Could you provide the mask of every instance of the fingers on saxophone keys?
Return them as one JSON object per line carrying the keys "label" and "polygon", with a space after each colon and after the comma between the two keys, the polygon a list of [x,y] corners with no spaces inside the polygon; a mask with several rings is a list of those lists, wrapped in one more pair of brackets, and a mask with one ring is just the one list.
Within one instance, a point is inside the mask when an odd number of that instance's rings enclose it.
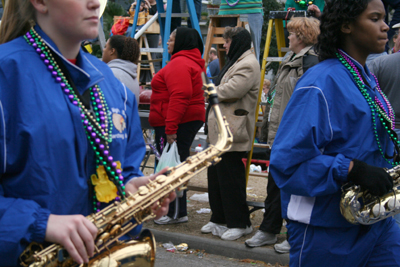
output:
{"label": "fingers on saxophone keys", "polygon": [[83,221],[85,226],[78,228],[78,233],[80,237],[83,241],[86,249],[87,254],[91,257],[93,256],[94,252],[94,241],[97,235],[98,230],[97,229],[91,222],[86,219]]}
{"label": "fingers on saxophone keys", "polygon": [[64,246],[67,251],[72,259],[79,264],[83,264],[86,259],[87,261],[87,254],[86,257],[83,255],[81,255],[86,253],[82,253],[81,249],[83,245],[83,243],[81,239],[77,237],[78,235],[76,232],[71,235],[70,239],[66,240],[66,242]]}

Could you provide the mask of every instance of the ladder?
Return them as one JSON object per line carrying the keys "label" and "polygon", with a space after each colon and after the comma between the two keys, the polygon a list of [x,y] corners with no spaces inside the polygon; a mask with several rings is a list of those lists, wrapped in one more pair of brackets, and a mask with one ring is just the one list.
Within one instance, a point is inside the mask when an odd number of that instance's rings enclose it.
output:
{"label": "ladder", "polygon": [[[146,34],[143,34],[143,35],[139,37],[138,44],[139,42],[140,55],[140,59],[137,65],[138,65],[137,70],[137,80],[140,81],[140,76],[141,70],[149,70],[151,74],[151,77],[154,77],[155,71],[153,62],[151,54],[149,51],[149,46]],[[146,56],[148,60],[142,60],[142,56]],[[146,48],[144,52],[142,48]],[[146,62],[146,65],[143,63]]]}
{"label": "ladder", "polygon": [[[263,57],[261,72],[261,76],[259,93],[257,103],[257,107],[261,106],[260,105],[267,62],[280,62],[283,60],[283,56],[290,50],[285,47],[285,39],[283,25],[283,19],[289,19],[293,17],[306,17],[306,11],[270,11],[269,18],[268,27],[265,46]],[[263,121],[259,121],[259,107],[257,110],[255,116],[255,120],[256,122],[252,145],[250,152],[248,154],[246,165],[246,185],[250,174],[253,176],[259,176],[267,178],[268,173],[250,173],[250,167],[253,155],[254,147],[268,148],[270,145],[254,143],[256,135],[257,127],[261,127]],[[275,30],[277,42],[278,57],[268,57],[269,53],[270,46],[272,38],[273,27],[275,24]]]}
{"label": "ladder", "polygon": [[[171,25],[171,17],[189,17],[191,21],[192,27],[198,31],[201,37],[201,33],[199,23],[196,12],[193,0],[186,0],[189,14],[181,13],[176,13],[172,14],[172,6],[173,0],[167,0],[167,10],[164,9],[163,0],[156,0],[158,14],[158,18],[160,26],[160,31],[162,39],[163,54],[162,65],[163,68],[166,64],[168,59],[170,58],[167,49],[167,42],[170,35]],[[132,27],[132,34],[131,32],[132,38],[135,33],[138,17],[140,6],[142,0],[138,0],[136,6],[134,19]],[[155,52],[154,50],[150,52]]]}
{"label": "ladder", "polygon": [[247,15],[212,15],[208,17],[210,18],[209,24],[205,46],[204,55],[204,59],[207,66],[208,64],[209,52],[212,46],[212,45],[216,45],[216,48],[219,60],[220,66],[220,70],[225,64],[225,57],[226,53],[223,45],[225,42],[222,36],[226,26],[237,27],[241,27],[245,28],[249,31],[249,26],[247,20]]}

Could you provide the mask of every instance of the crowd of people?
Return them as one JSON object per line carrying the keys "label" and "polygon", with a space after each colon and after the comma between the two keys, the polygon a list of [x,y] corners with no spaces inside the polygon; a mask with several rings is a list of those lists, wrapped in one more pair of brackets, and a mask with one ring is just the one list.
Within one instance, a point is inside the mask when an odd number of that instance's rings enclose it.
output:
{"label": "crowd of people", "polygon": [[[343,216],[339,209],[343,185],[354,184],[376,197],[381,197],[393,190],[394,180],[385,170],[400,164],[400,119],[394,116],[400,112],[399,76],[394,72],[400,65],[400,40],[397,23],[398,1],[380,0],[351,0],[303,1],[287,0],[285,10],[308,10],[309,17],[292,18],[285,25],[289,50],[272,81],[264,80],[262,98],[265,105],[260,141],[270,145],[271,151],[263,221],[253,236],[244,242],[250,248],[273,244],[278,253],[290,253],[290,266],[400,266],[400,213],[370,225],[351,224]],[[6,2],[0,30],[0,202],[0,266],[19,266],[19,256],[31,242],[60,244],[67,250],[71,258],[79,264],[86,263],[95,253],[94,243],[99,229],[84,216],[98,212],[114,201],[120,201],[167,170],[145,177],[139,169],[146,150],[138,110],[140,88],[137,73],[140,50],[137,40],[127,36],[115,35],[108,39],[101,60],[84,51],[80,43],[98,36],[99,4],[98,0],[16,0]],[[262,1],[239,0],[234,3],[221,3],[220,14],[249,14],[250,31],[241,27],[226,27],[223,34],[226,65],[220,66],[220,47],[204,51],[203,41],[198,31],[189,27],[181,27],[176,20],[166,45],[171,58],[168,64],[154,75],[150,102],[149,121],[154,130],[156,148],[161,153],[167,144],[177,144],[180,161],[187,160],[195,136],[203,125],[209,144],[216,144],[219,133],[215,114],[205,107],[202,74],[207,73],[214,83],[222,113],[226,118],[233,136],[232,148],[221,156],[221,161],[206,170],[211,218],[199,231],[217,236],[223,240],[235,240],[254,232],[246,199],[246,175],[243,160],[252,147],[255,126],[261,74],[259,59],[262,19]],[[156,224],[188,223],[186,191],[178,197],[173,193],[161,199],[161,203],[152,207]],[[282,244],[275,244],[284,219],[287,224],[287,237]],[[155,1],[142,1],[143,7],[156,12]],[[388,5],[394,9],[393,21],[387,26]],[[139,224],[129,235],[135,236],[142,230]],[[209,53],[210,61],[206,63],[202,57],[204,52]],[[393,39],[393,48],[388,48],[389,39]],[[367,60],[371,53],[377,58]],[[386,50],[388,55],[380,56]]]}

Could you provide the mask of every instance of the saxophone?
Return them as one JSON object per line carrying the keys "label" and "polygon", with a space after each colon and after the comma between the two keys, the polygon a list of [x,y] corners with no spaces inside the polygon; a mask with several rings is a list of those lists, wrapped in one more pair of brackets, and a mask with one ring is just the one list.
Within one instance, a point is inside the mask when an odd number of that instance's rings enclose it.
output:
{"label": "saxophone", "polygon": [[[218,140],[215,145],[211,145],[203,151],[190,157],[185,161],[175,167],[169,169],[164,175],[160,175],[154,180],[143,186],[139,187],[137,192],[126,197],[123,201],[114,203],[97,213],[86,217],[99,229],[95,242],[95,255],[89,259],[89,263],[80,265],[94,267],[106,266],[110,267],[119,266],[154,266],[155,252],[156,247],[153,235],[147,230],[142,231],[138,239],[127,242],[123,242],[118,239],[140,224],[155,217],[151,208],[155,203],[160,206],[161,200],[175,190],[181,191],[185,189],[190,178],[210,166],[220,161],[219,156],[230,149],[233,138],[226,120],[222,115],[218,105],[218,97],[214,85],[209,83],[203,72],[203,82],[209,102],[213,109],[217,120],[219,132]],[[44,267],[57,266],[61,267],[78,266],[68,255],[65,249],[56,243],[44,248],[38,243],[31,243],[20,256],[21,265],[32,267]]]}
{"label": "saxophone", "polygon": [[340,210],[345,219],[352,224],[370,225],[394,215],[400,213],[400,190],[396,188],[400,186],[400,165],[390,169],[385,169],[389,175],[393,178],[394,184],[393,189],[382,197],[372,196],[367,190],[363,191],[361,190],[360,186],[354,185],[346,185],[342,187],[342,194],[340,204]]}

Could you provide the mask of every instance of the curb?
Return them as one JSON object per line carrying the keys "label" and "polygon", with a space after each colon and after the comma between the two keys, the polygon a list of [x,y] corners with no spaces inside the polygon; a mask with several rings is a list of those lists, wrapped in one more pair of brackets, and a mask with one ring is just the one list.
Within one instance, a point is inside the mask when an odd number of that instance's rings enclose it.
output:
{"label": "curb", "polygon": [[281,265],[289,265],[289,254],[280,254],[267,247],[248,248],[244,244],[232,241],[215,240],[213,239],[177,233],[161,231],[149,228],[155,237],[156,241],[164,243],[171,242],[176,245],[182,243],[187,243],[190,248],[204,250],[206,253],[239,259],[249,259],[263,261],[272,264],[278,263]]}

